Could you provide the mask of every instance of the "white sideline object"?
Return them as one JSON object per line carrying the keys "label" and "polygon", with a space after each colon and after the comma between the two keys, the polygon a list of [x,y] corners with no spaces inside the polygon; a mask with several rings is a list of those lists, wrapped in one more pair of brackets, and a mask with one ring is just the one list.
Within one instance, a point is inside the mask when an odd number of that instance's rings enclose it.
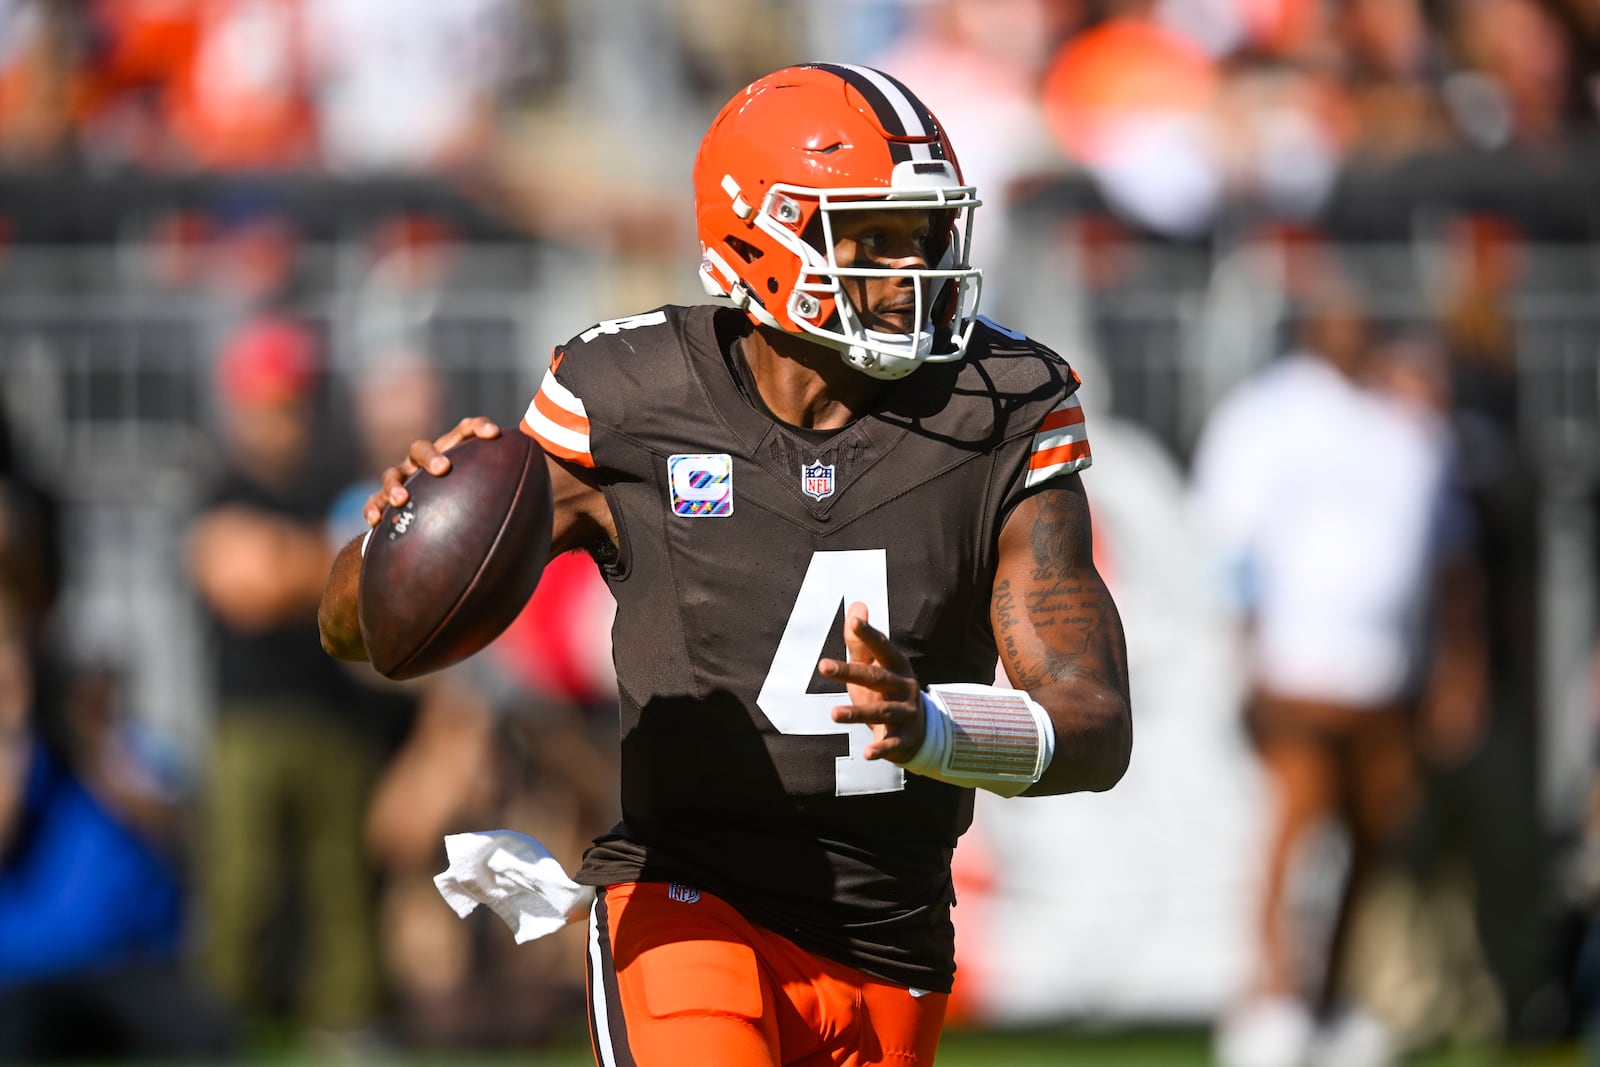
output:
{"label": "white sideline object", "polygon": [[433,879],[445,901],[464,919],[480,904],[487,904],[513,932],[517,944],[541,938],[587,916],[595,897],[595,888],[576,884],[544,845],[527,835],[509,830],[454,834],[444,837],[449,867]]}

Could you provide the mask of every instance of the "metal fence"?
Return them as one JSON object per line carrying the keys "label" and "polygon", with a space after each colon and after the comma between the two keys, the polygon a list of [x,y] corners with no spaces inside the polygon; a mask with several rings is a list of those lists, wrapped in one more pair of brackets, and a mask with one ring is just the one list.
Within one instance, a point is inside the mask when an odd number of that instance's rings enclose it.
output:
{"label": "metal fence", "polygon": [[[121,245],[12,248],[0,260],[0,390],[21,452],[65,494],[69,569],[60,633],[76,653],[123,664],[140,714],[186,741],[204,734],[206,649],[180,556],[185,524],[213,460],[210,368],[229,312],[226,300],[203,278],[173,284],[152,267],[150,251]],[[1275,250],[1257,244],[1180,248],[1133,243],[1091,250],[1047,225],[1023,225],[1012,255],[985,294],[993,316],[1048,341],[1085,369],[1086,389],[1109,390],[1112,409],[1149,429],[1181,461],[1223,389],[1279,351],[1289,300]],[[1506,299],[1515,338],[1516,434],[1536,473],[1540,536],[1541,700],[1544,799],[1552,821],[1573,819],[1589,779],[1590,728],[1583,686],[1595,631],[1595,501],[1600,473],[1600,248],[1583,245],[1525,249],[1521,284]],[[298,309],[326,332],[334,370],[332,403],[341,406],[360,364],[364,333],[394,319],[417,336],[446,372],[450,411],[514,418],[534,386],[550,347],[593,321],[672,300],[690,299],[691,270],[626,269],[598,254],[530,242],[456,248],[441,281],[424,292],[384,292],[360,252],[341,246],[322,246],[303,255]],[[1430,278],[1441,268],[1424,242],[1345,249],[1374,284],[1376,315],[1395,324],[1431,321]],[[1121,256],[1116,279],[1107,284],[1098,255]]]}

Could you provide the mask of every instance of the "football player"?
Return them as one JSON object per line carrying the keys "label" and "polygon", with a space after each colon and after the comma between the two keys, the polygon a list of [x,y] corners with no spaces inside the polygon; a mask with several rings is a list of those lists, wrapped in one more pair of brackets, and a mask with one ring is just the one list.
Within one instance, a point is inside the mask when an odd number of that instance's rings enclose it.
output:
{"label": "football player", "polygon": [[[618,605],[612,638],[621,699],[623,820],[589,848],[576,878],[600,889],[590,920],[590,1024],[598,1063],[609,1065],[931,1064],[954,974],[950,859],[981,787],[1007,796],[1110,789],[1129,764],[1131,732],[1125,646],[1118,613],[1091,559],[1089,512],[1078,473],[1091,462],[1073,371],[1045,345],[976,316],[982,274],[966,260],[976,198],[936,117],[900,82],[867,67],[818,64],[780,70],[749,85],[721,110],[702,141],[693,173],[704,284],[728,303],[660,309],[594,325],[558,348],[520,427],[546,450],[555,499],[553,553],[586,548],[599,559]],[[417,471],[444,476],[452,444],[500,432],[487,418],[468,418],[435,441],[417,441],[367,504],[368,522],[408,497],[402,481]],[[340,657],[363,658],[356,610],[360,546],[353,542],[336,563],[323,607],[324,644]],[[997,656],[1010,687],[995,686]]]}

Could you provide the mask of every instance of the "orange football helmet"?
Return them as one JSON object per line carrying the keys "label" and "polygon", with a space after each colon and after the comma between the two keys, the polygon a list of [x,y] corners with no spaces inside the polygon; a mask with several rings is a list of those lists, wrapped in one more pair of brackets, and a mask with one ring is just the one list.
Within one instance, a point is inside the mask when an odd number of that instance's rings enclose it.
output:
{"label": "orange football helmet", "polygon": [[[981,291],[981,272],[967,262],[976,189],[963,183],[954,151],[939,121],[902,83],[879,71],[851,64],[813,64],[782,69],[753,82],[722,108],[701,143],[693,171],[698,233],[702,248],[701,279],[710,295],[729,297],[758,323],[809,337],[840,351],[847,364],[879,379],[901,378],[925,361],[956,361],[964,356]],[[834,254],[834,212],[888,209],[933,212],[936,232],[929,236],[926,267],[839,265]],[[840,281],[845,277],[913,277],[917,298],[914,334],[885,333],[864,328]]]}

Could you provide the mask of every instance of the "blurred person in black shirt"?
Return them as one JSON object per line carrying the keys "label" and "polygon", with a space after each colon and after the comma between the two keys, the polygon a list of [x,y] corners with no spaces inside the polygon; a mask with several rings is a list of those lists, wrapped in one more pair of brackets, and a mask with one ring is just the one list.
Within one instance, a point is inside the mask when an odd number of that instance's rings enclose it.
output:
{"label": "blurred person in black shirt", "polygon": [[199,945],[207,971],[223,992],[256,1024],[276,1020],[329,1036],[360,1033],[372,1022],[380,998],[373,923],[373,876],[362,843],[362,821],[380,753],[364,726],[349,677],[320,651],[314,613],[332,555],[324,527],[332,501],[346,479],[338,463],[312,451],[320,368],[316,340],[305,326],[279,313],[248,320],[224,347],[217,374],[226,451],[224,471],[191,529],[188,566],[213,627],[216,711],[198,866],[205,910]]}

